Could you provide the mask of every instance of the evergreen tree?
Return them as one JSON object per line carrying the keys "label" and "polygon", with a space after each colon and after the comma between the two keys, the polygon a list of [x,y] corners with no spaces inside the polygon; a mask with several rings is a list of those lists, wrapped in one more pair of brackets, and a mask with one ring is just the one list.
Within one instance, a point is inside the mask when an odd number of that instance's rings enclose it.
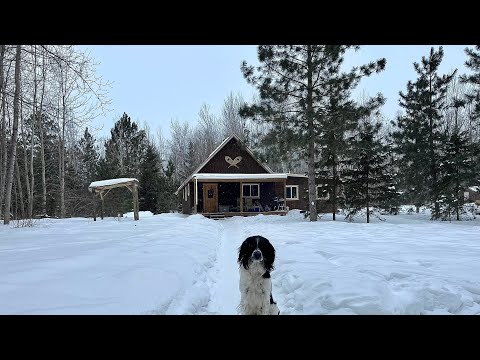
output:
{"label": "evergreen tree", "polygon": [[386,170],[388,157],[388,153],[386,148],[377,137],[382,124],[378,122],[374,124],[366,117],[361,122],[358,128],[348,140],[349,145],[346,153],[347,157],[344,161],[346,166],[345,175],[345,190],[346,205],[348,209],[347,219],[351,219],[357,212],[366,207],[367,224],[370,220],[370,208],[374,206],[378,206],[385,200],[385,196],[388,192],[388,188],[391,187],[391,179]]}
{"label": "evergreen tree", "polygon": [[189,140],[186,155],[184,167],[186,176],[190,176],[193,172],[196,169],[197,165],[195,161],[195,148],[192,140]]}
{"label": "evergreen tree", "polygon": [[446,100],[445,99],[448,85],[457,71],[443,76],[438,75],[438,69],[443,58],[443,49],[440,45],[438,52],[432,47],[428,57],[422,57],[421,63],[413,63],[418,76],[416,83],[407,83],[407,95],[400,93],[401,98],[400,105],[408,110],[404,118],[398,119],[399,130],[395,136],[403,149],[403,161],[406,166],[405,172],[411,174],[414,178],[412,187],[417,193],[417,202],[426,198],[432,206],[432,219],[438,219],[440,215],[440,169],[441,145],[445,140],[445,135],[441,128]]}
{"label": "evergreen tree", "polygon": [[146,152],[141,165],[141,173],[139,181],[139,207],[140,211],[150,211],[153,213],[157,213],[158,200],[160,193],[160,177],[161,175],[159,165],[159,155],[153,144],[149,143],[147,146]]}
{"label": "evergreen tree", "polygon": [[473,94],[467,94],[468,99],[475,104],[474,117],[480,120],[480,45],[477,45],[473,48],[466,48],[465,51],[469,59],[465,62],[465,66],[474,72],[470,75],[464,75],[461,77],[462,81],[473,84],[475,88]]}
{"label": "evergreen tree", "polygon": [[428,145],[428,138],[427,127],[424,121],[424,115],[418,111],[419,107],[419,98],[415,84],[410,81],[407,84],[407,93],[400,92],[400,98],[399,105],[405,109],[405,114],[397,116],[396,122],[391,122],[397,127],[391,134],[394,144],[394,148],[399,158],[400,177],[399,179],[400,185],[404,193],[404,199],[416,206],[416,211],[428,201],[428,184],[426,180],[428,169],[425,165],[427,163]]}
{"label": "evergreen tree", "polygon": [[380,207],[385,210],[393,214],[398,214],[398,208],[400,205],[401,200],[399,188],[398,173],[398,164],[397,157],[394,151],[392,143],[390,139],[384,146],[386,161],[383,171],[383,179],[386,186],[382,187],[384,192],[380,197],[379,202]]}
{"label": "evergreen tree", "polygon": [[92,134],[91,135],[89,131],[87,126],[83,136],[79,142],[79,147],[80,159],[82,166],[82,179],[84,183],[88,186],[93,181],[97,180],[97,172],[99,164],[99,155],[96,146],[96,141]]}
{"label": "evergreen tree", "polygon": [[174,211],[178,210],[179,202],[180,199],[174,194],[180,184],[175,179],[175,169],[174,164],[172,159],[169,159],[167,167],[165,171],[165,176],[162,176],[160,182],[160,193],[158,199],[158,209],[161,213]]}
{"label": "evergreen tree", "polygon": [[462,206],[465,202],[463,195],[463,190],[471,184],[475,179],[475,165],[472,160],[472,155],[477,157],[479,152],[477,145],[472,146],[468,144],[468,137],[466,132],[455,131],[444,144],[443,156],[440,161],[441,180],[440,185],[440,215],[443,220],[450,220],[452,214],[455,214],[457,222],[460,218],[462,211]]}
{"label": "evergreen tree", "polygon": [[[348,112],[345,100],[363,76],[367,76],[384,69],[385,59],[356,68],[344,74],[340,70],[344,54],[351,46],[331,45],[283,45],[279,46],[263,45],[258,47],[258,58],[261,64],[256,71],[244,61],[241,68],[244,76],[249,83],[257,87],[260,94],[260,103],[244,107],[241,111],[241,115],[264,121],[270,121],[273,125],[271,131],[278,138],[282,138],[283,145],[300,152],[303,158],[307,161],[308,171],[309,203],[310,221],[317,221],[315,176],[319,142],[317,137],[323,132],[323,125],[327,122],[334,121]],[[283,136],[287,127],[290,131],[288,136]],[[335,104],[334,108],[328,104]]]}
{"label": "evergreen tree", "polygon": [[[147,144],[145,131],[138,128],[137,124],[131,120],[125,112],[111,130],[111,137],[105,141],[105,157],[99,161],[98,176],[99,180],[118,178],[140,178],[142,160],[144,156]],[[118,212],[122,213],[132,211],[133,207],[133,203],[131,193],[125,188],[118,188],[109,193],[108,197],[108,201],[105,201],[105,215],[116,216]]]}
{"label": "evergreen tree", "polygon": [[111,164],[113,169],[116,169],[114,177],[133,177],[138,178],[140,171],[140,164],[146,148],[146,136],[144,131],[139,129],[136,123],[135,124],[125,112],[120,119],[115,123],[114,127],[111,131],[111,138],[106,141],[105,146],[105,157]]}

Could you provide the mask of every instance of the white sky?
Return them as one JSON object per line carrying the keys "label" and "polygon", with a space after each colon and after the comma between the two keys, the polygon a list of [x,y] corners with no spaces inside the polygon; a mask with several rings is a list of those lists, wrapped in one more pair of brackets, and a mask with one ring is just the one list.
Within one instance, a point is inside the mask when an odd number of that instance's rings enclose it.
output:
{"label": "white sky", "polygon": [[[146,121],[154,133],[159,126],[165,135],[169,136],[170,121],[174,118],[196,124],[198,113],[203,103],[208,103],[214,113],[219,114],[225,99],[230,92],[242,94],[246,100],[251,100],[256,90],[245,81],[240,70],[242,59],[252,64],[257,63],[256,46],[252,45],[97,45],[80,47],[89,49],[91,55],[100,63],[98,71],[105,79],[114,82],[110,94],[112,104],[110,113],[95,120],[94,125],[97,130],[96,137],[107,135],[114,123],[125,112],[135,121],[142,125]],[[415,80],[416,76],[412,62],[419,62],[422,56],[428,56],[431,45],[368,45],[362,47],[359,52],[348,51],[345,57],[345,68],[366,63],[384,57],[388,60],[385,71],[362,80],[353,96],[358,96],[363,91],[372,96],[378,92],[382,92],[388,100],[382,111],[387,117],[394,117],[398,109],[398,91],[405,91],[408,80]],[[466,45],[444,45],[445,56],[440,69],[442,73],[458,68],[460,73],[465,73],[466,69],[463,64],[467,58],[464,52]]]}

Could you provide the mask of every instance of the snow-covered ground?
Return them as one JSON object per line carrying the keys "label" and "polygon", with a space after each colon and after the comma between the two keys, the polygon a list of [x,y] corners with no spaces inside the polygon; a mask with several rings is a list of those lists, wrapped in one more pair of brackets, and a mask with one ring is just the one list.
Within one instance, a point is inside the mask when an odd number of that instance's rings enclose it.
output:
{"label": "snow-covered ground", "polygon": [[310,223],[297,211],[292,211],[286,216],[236,217],[224,220],[209,220],[200,215],[163,214],[159,215],[140,213],[140,222],[129,216],[96,221],[80,218],[59,220],[47,219],[37,221],[33,227],[18,228],[0,226],[0,314],[237,314],[236,308],[239,303],[237,249],[245,237],[258,234],[268,237],[277,249],[276,269],[272,272],[273,294],[283,314],[480,314],[480,219],[458,222],[431,222],[427,213],[414,214],[386,215],[383,222],[374,217],[371,224],[343,221],[341,215],[334,223],[329,214],[324,214],[319,222]]}

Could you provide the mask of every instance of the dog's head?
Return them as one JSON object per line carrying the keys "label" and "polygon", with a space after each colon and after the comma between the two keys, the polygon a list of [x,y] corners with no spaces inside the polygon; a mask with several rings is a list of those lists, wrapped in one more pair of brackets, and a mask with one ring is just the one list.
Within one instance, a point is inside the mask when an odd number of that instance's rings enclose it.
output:
{"label": "dog's head", "polygon": [[270,271],[274,269],[275,251],[273,246],[267,238],[258,235],[246,238],[243,242],[238,251],[239,255],[238,260],[239,265],[245,267],[243,268],[248,269],[251,264],[255,262],[263,263],[266,271]]}

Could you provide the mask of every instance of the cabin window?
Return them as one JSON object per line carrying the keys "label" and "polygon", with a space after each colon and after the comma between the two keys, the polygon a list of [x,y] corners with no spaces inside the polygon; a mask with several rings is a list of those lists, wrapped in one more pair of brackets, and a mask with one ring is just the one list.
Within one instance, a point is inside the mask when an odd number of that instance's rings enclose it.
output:
{"label": "cabin window", "polygon": [[214,196],[214,190],[212,189],[208,189],[207,192],[207,197],[209,198],[213,198]]}
{"label": "cabin window", "polygon": [[299,186],[297,185],[287,185],[286,188],[286,196],[287,200],[297,200],[299,199],[298,194],[299,190]]}
{"label": "cabin window", "polygon": [[469,192],[467,191],[468,192],[464,192],[464,200],[468,201],[469,199]]}
{"label": "cabin window", "polygon": [[329,200],[329,192],[321,185],[317,185],[317,200]]}
{"label": "cabin window", "polygon": [[246,198],[260,198],[260,195],[259,184],[243,184],[243,197]]}

